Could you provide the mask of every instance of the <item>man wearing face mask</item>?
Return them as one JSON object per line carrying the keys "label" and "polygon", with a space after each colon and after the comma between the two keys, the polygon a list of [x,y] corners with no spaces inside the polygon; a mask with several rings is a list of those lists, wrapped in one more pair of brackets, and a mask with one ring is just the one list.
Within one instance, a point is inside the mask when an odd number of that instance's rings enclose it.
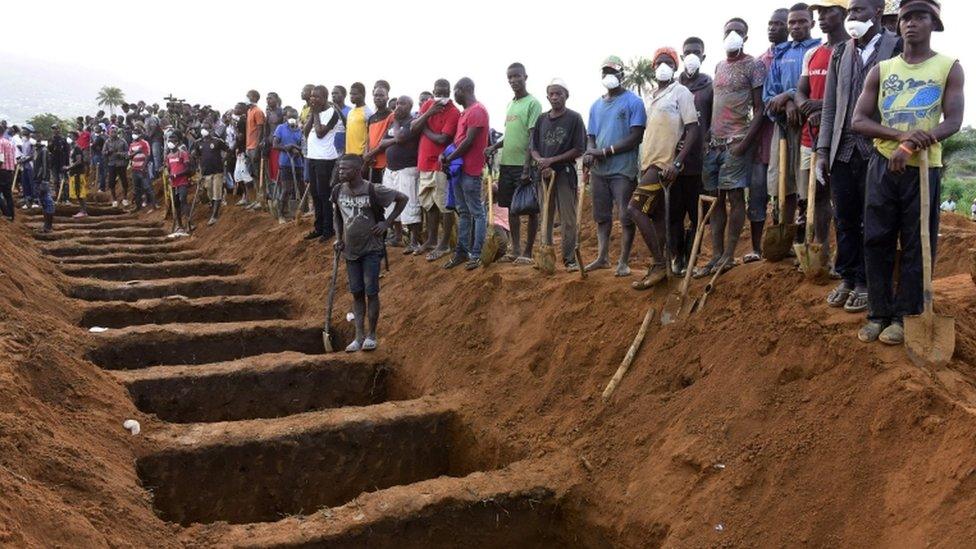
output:
{"label": "man wearing face mask", "polygon": [[280,97],[277,93],[272,91],[267,94],[266,99],[265,124],[263,129],[264,133],[262,144],[262,152],[266,160],[268,177],[270,181],[279,181],[279,158],[278,151],[273,150],[271,142],[272,137],[278,126],[285,122],[285,118]]}
{"label": "man wearing face mask", "polygon": [[[927,155],[929,169],[928,180],[930,197],[929,227],[932,262],[936,259],[939,222],[938,200],[943,166],[942,143],[960,130],[964,113],[964,70],[955,58],[933,51],[931,45],[932,33],[944,31],[940,4],[935,0],[905,0],[899,10],[899,29],[904,42],[903,54],[879,63],[868,75],[854,111],[852,125],[855,131],[874,139],[875,152],[867,167],[864,227],[865,260],[869,294],[868,322],[857,334],[863,343],[878,340],[887,345],[898,345],[904,342],[903,316],[920,314],[923,309],[923,273],[920,225],[920,156]],[[896,250],[899,243],[902,250],[897,288],[894,283]]]}
{"label": "man wearing face mask", "polygon": [[870,139],[853,131],[851,125],[854,108],[863,88],[866,76],[879,62],[892,58],[901,52],[901,39],[880,24],[884,0],[850,0],[845,28],[853,39],[836,45],[829,61],[817,145],[818,150],[817,175],[828,187],[833,200],[837,243],[835,269],[843,281],[827,295],[828,305],[853,313],[863,312],[868,306],[868,293],[864,262],[864,239],[863,226],[865,183],[868,161],[873,155],[873,146]]}
{"label": "man wearing face mask", "polygon": [[617,206],[622,227],[621,252],[615,273],[619,277],[628,276],[632,273],[628,264],[636,228],[627,208],[637,184],[638,168],[638,148],[642,140],[647,118],[643,103],[634,93],[623,88],[622,81],[624,76],[622,60],[616,56],[606,58],[601,68],[603,85],[608,92],[592,104],[589,112],[587,149],[583,156],[583,165],[590,170],[594,220],[597,224],[598,256],[594,261],[584,267],[585,271],[610,268],[609,253],[613,206]]}
{"label": "man wearing face mask", "polygon": [[[790,8],[787,21],[791,40],[775,47],[773,61],[768,72],[763,93],[763,99],[769,116],[776,123],[771,143],[770,166],[767,178],[767,190],[771,197],[778,200],[780,168],[786,171],[786,198],[785,217],[790,223],[795,220],[798,199],[797,194],[799,188],[806,188],[798,184],[800,157],[800,142],[803,118],[795,99],[797,85],[801,76],[803,60],[808,50],[819,46],[822,40],[811,38],[813,16],[808,4],[798,3]],[[782,138],[786,140],[787,154],[787,165],[781,167],[779,149]]]}
{"label": "man wearing face mask", "polygon": [[150,212],[155,210],[155,200],[151,182],[149,169],[151,150],[149,143],[143,137],[140,129],[132,132],[132,140],[128,148],[128,153],[133,180],[134,192],[135,211],[139,211],[144,207],[150,207]]}
{"label": "man wearing face mask", "polygon": [[[281,172],[278,187],[278,213],[279,223],[284,223],[289,201],[300,198],[296,194],[299,183],[303,178],[302,132],[297,120],[298,114],[294,109],[289,107],[285,109],[286,122],[276,127],[272,140],[273,151],[279,155],[278,160]],[[293,212],[297,216],[299,212]]]}
{"label": "man wearing face mask", "polygon": [[190,180],[190,157],[185,147],[181,145],[178,135],[174,133],[169,138],[167,144],[168,152],[166,158],[167,167],[169,172],[175,218],[174,217],[175,230],[168,237],[175,238],[189,235],[183,226],[183,217],[186,213],[187,193]]}
{"label": "man wearing face mask", "polygon": [[209,122],[205,122],[200,130],[200,139],[195,142],[191,153],[198,161],[201,177],[199,184],[203,186],[207,193],[211,207],[211,216],[208,222],[208,227],[216,223],[223,198],[224,190],[223,174],[224,156],[229,150],[227,144],[213,135],[212,126]]}
{"label": "man wearing face mask", "polygon": [[[798,192],[800,198],[799,223],[802,228],[806,221],[806,210],[803,204],[809,199],[807,182],[810,175],[812,155],[812,151],[819,132],[828,67],[835,47],[850,38],[844,27],[847,14],[848,0],[819,0],[810,6],[818,15],[819,28],[826,38],[827,42],[815,48],[811,48],[805,55],[795,98],[797,106],[806,121],[802,128],[801,139],[801,150]],[[823,245],[825,256],[829,257],[829,235],[832,212],[829,189],[822,186],[816,191],[814,230],[816,241]],[[821,186],[826,184],[821,179]]]}
{"label": "man wearing face mask", "polygon": [[[685,158],[682,167],[670,190],[670,204],[671,240],[669,244],[674,261],[674,273],[684,274],[698,219],[697,214],[698,199],[702,189],[702,177],[704,153],[710,131],[714,93],[712,77],[699,71],[705,58],[704,43],[700,38],[690,37],[684,41],[682,58],[685,66],[679,77],[679,82],[693,94],[698,117],[698,138]],[[685,218],[689,220],[690,228],[685,228]],[[680,147],[685,148],[683,142]]]}
{"label": "man wearing face mask", "polygon": [[122,187],[122,206],[126,208],[129,204],[127,199],[129,182],[126,173],[126,166],[128,159],[128,144],[118,134],[118,127],[113,125],[108,130],[109,136],[103,148],[102,153],[108,168],[107,185],[113,199],[112,206],[118,208],[119,202],[116,192],[116,180],[121,181]]}
{"label": "man wearing face mask", "polygon": [[691,150],[696,147],[699,134],[697,111],[692,93],[674,79],[678,64],[678,54],[673,48],[659,48],[652,57],[655,70],[655,87],[647,101],[647,122],[642,141],[640,164],[642,176],[627,208],[653,257],[653,262],[643,280],[631,284],[635,290],[647,290],[666,279],[668,267],[663,249],[666,245],[664,185],[671,186]]}
{"label": "man wearing face mask", "polygon": [[752,154],[761,130],[762,116],[762,88],[765,77],[764,66],[754,58],[744,53],[743,48],[748,36],[748,25],[742,18],[732,18],[724,26],[724,48],[727,56],[717,64],[714,79],[714,97],[712,113],[711,133],[703,165],[703,185],[705,191],[716,195],[718,201],[710,222],[712,245],[712,256],[707,264],[700,268],[689,265],[696,277],[710,276],[719,268],[726,270],[733,266],[736,246],[745,221],[745,189],[749,187],[752,168]]}

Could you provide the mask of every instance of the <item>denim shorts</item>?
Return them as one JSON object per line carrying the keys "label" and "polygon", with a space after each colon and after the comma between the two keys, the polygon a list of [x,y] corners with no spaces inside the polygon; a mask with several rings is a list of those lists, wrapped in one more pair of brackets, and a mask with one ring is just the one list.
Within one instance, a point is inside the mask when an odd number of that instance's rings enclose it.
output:
{"label": "denim shorts", "polygon": [[704,160],[702,177],[705,191],[712,192],[720,190],[746,189],[749,185],[752,167],[751,154],[740,156],[733,155],[728,147],[714,148],[710,147],[706,152]]}
{"label": "denim shorts", "polygon": [[383,252],[370,252],[355,260],[346,259],[347,275],[350,293],[355,294],[364,293],[368,296],[374,296],[378,295],[380,290],[379,283],[379,277]]}

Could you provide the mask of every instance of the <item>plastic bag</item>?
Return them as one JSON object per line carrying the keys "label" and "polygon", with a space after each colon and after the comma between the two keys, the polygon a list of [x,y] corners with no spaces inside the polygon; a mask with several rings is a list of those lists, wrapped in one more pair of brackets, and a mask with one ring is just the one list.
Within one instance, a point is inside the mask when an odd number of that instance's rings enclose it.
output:
{"label": "plastic bag", "polygon": [[511,214],[519,216],[523,215],[538,214],[541,210],[539,203],[537,184],[531,183],[516,186],[509,211]]}
{"label": "plastic bag", "polygon": [[234,177],[235,181],[240,182],[249,183],[253,181],[249,171],[246,156],[242,153],[237,155],[237,158],[234,173]]}

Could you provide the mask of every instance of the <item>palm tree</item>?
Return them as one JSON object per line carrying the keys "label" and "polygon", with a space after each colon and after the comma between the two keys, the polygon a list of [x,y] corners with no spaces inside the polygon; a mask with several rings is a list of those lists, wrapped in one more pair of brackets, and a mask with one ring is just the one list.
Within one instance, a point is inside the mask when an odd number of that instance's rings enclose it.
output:
{"label": "palm tree", "polygon": [[114,108],[125,102],[125,98],[124,94],[120,88],[112,86],[103,86],[98,93],[96,98],[98,106],[108,106],[111,114],[114,114]]}
{"label": "palm tree", "polygon": [[642,96],[644,91],[649,90],[654,79],[653,61],[650,59],[639,57],[630,61],[625,68],[625,73],[622,85]]}

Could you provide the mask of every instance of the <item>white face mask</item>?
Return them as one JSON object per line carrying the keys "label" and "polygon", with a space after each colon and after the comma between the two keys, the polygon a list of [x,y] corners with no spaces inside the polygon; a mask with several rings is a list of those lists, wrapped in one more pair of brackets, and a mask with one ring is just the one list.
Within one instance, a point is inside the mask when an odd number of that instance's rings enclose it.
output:
{"label": "white face mask", "polygon": [[29,141],[32,146],[37,145],[37,142],[35,138],[30,138]]}
{"label": "white face mask", "polygon": [[167,144],[167,148],[171,150],[175,149],[176,145],[172,142],[168,142]]}
{"label": "white face mask", "polygon": [[200,131],[200,135],[203,137],[205,137],[209,135],[209,131],[205,129],[201,129]]}
{"label": "white face mask", "polygon": [[674,75],[674,71],[669,65],[665,63],[661,63],[655,70],[655,79],[659,82],[669,82],[673,79]]}
{"label": "white face mask", "polygon": [[724,45],[726,53],[733,53],[739,51],[741,51],[744,45],[744,38],[736,32],[732,31],[727,35],[724,41]]}
{"label": "white face mask", "polygon": [[48,141],[46,140],[42,140],[40,143],[40,144],[42,147],[46,147],[48,145]]}
{"label": "white face mask", "polygon": [[287,121],[288,125],[292,127],[298,126],[297,125],[297,120],[294,118],[289,118]]}
{"label": "white face mask", "polygon": [[132,140],[138,140],[139,138],[138,134],[132,134]]}
{"label": "white face mask", "polygon": [[74,142],[73,141],[70,137],[65,139],[68,145],[70,145]]}
{"label": "white face mask", "polygon": [[701,59],[695,54],[689,54],[684,58],[685,72],[690,76],[696,74],[700,70],[701,64]]}
{"label": "white face mask", "polygon": [[616,75],[612,74],[608,74],[603,77],[602,83],[606,89],[610,90],[614,90],[620,86],[620,80]]}
{"label": "white face mask", "polygon": [[873,23],[870,21],[856,21],[848,18],[845,22],[845,28],[852,38],[859,39],[867,34],[869,30],[873,27]]}

